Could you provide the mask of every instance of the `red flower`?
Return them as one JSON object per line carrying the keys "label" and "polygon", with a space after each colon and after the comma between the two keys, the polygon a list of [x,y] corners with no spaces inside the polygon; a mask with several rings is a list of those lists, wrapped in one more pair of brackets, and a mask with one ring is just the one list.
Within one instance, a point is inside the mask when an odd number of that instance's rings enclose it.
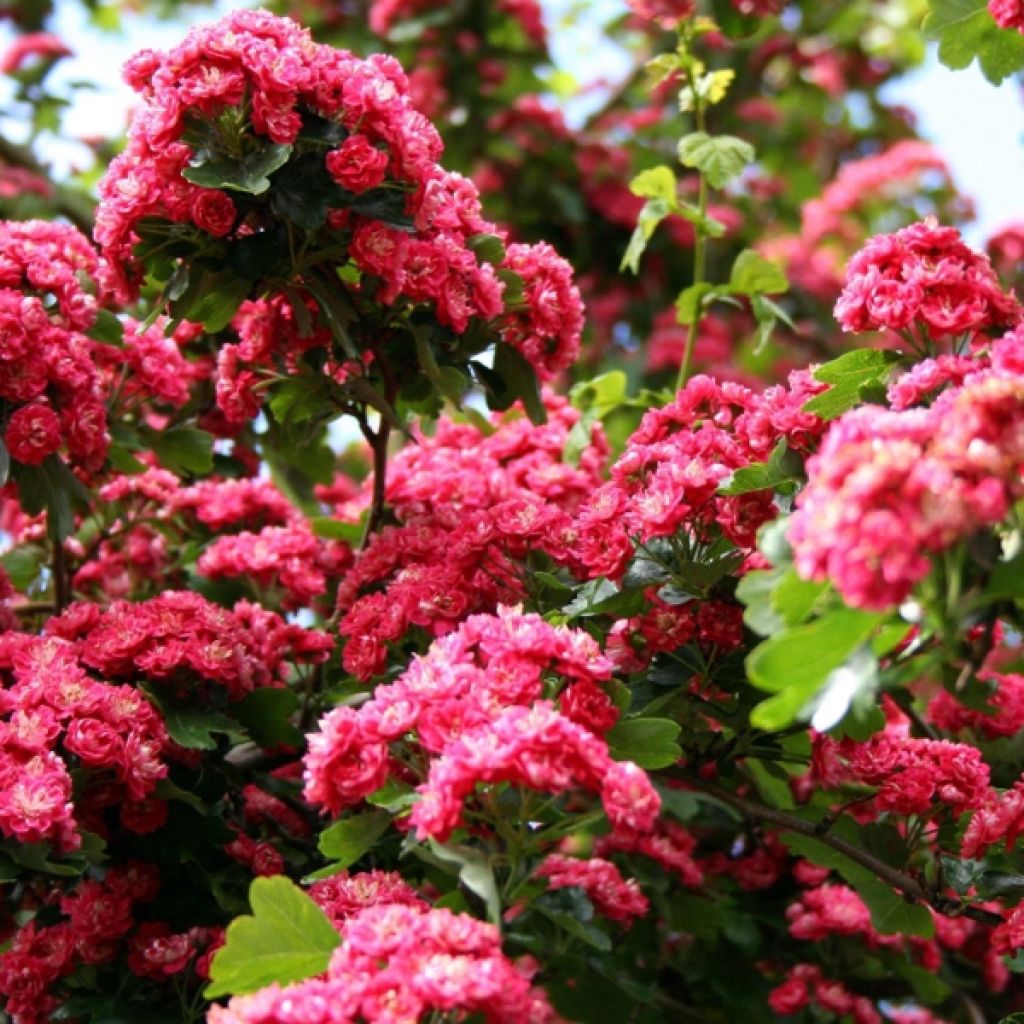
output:
{"label": "red flower", "polygon": [[60,421],[57,415],[48,405],[34,404],[21,407],[12,415],[5,432],[4,439],[8,449],[13,458],[24,464],[37,465],[59,448],[61,441]]}

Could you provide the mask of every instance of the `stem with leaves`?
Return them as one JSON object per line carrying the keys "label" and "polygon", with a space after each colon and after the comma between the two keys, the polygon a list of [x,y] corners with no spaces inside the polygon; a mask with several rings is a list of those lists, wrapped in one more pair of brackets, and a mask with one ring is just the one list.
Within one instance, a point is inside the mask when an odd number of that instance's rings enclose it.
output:
{"label": "stem with leaves", "polygon": [[[708,204],[708,181],[704,172],[698,168],[698,204],[699,218],[694,224],[694,249],[693,282],[694,287],[698,287],[705,282],[708,238],[705,228]],[[697,307],[688,329],[684,351],[676,383],[676,391],[682,390],[689,378],[696,341],[702,317],[702,303],[698,300]],[[705,113],[703,100],[694,84],[692,89],[696,129],[700,132],[705,132]]]}

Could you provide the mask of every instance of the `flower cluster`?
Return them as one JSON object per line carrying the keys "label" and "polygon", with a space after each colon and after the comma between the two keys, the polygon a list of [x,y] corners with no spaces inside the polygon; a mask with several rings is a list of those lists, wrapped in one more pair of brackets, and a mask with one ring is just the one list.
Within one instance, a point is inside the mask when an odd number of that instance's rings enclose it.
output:
{"label": "flower cluster", "polygon": [[576,887],[584,892],[600,913],[612,920],[630,924],[632,919],[645,916],[649,909],[649,902],[640,890],[635,880],[627,881],[610,861],[595,857],[584,860],[557,854],[550,854],[535,871],[536,876],[545,879],[549,889]]}
{"label": "flower cluster", "polygon": [[51,624],[51,631],[76,643],[83,663],[110,678],[145,678],[175,691],[208,693],[215,689],[222,690],[228,700],[238,701],[258,687],[283,685],[288,661],[316,663],[327,657],[332,643],[325,634],[286,622],[278,615],[247,602],[239,602],[232,611],[215,605],[196,593],[171,591],[139,605],[117,600],[105,611],[92,604],[74,604]]}
{"label": "flower cluster", "polygon": [[[3,440],[12,458],[26,465],[37,465],[64,445],[73,463],[92,470],[102,465],[109,443],[102,379],[93,358],[94,343],[86,335],[95,322],[97,310],[95,292],[102,269],[91,245],[76,229],[56,222],[0,222],[0,396],[6,405]],[[82,285],[91,281],[92,292]]]}
{"label": "flower cluster", "polygon": [[815,965],[803,963],[795,965],[787,973],[786,980],[773,989],[768,998],[769,1005],[777,1014],[786,1015],[795,1014],[812,1005],[841,1016],[850,1015],[855,1024],[881,1024],[882,1018],[870,1000],[862,996],[855,996],[840,982],[825,978],[820,968]]}
{"label": "flower cluster", "polygon": [[219,538],[206,548],[196,565],[199,573],[212,579],[244,577],[266,591],[278,585],[283,593],[282,608],[288,611],[307,606],[326,592],[328,579],[336,579],[352,562],[351,550],[345,542],[324,540],[315,536],[307,524],[284,526],[269,526],[258,532],[247,531]]}
{"label": "flower cluster", "polygon": [[[53,990],[80,965],[101,965],[115,960],[127,936],[136,925],[135,915],[140,905],[152,902],[159,889],[159,875],[154,866],[131,862],[123,866],[108,869],[102,881],[86,879],[65,894],[49,894],[42,909],[48,919],[59,918],[55,923],[42,924],[32,920],[18,930],[0,956],[0,991],[4,998],[4,1009],[15,1024],[47,1024],[63,1001]],[[143,924],[136,935],[148,927]]]}
{"label": "flower cluster", "polygon": [[[491,418],[495,429],[489,433],[473,425],[441,418],[434,435],[402,450],[389,464],[386,497],[403,525],[380,530],[341,580],[338,592],[339,631],[346,641],[343,657],[346,670],[364,679],[382,671],[389,644],[407,637],[415,626],[434,637],[450,630],[467,615],[521,600],[526,595],[517,561],[531,549],[545,551],[560,561],[572,553],[572,514],[586,495],[598,487],[608,444],[599,425],[591,426],[575,467],[564,460],[563,453],[581,415],[563,399],[544,394],[548,423],[536,427],[516,410],[509,416]],[[353,503],[345,501],[338,514],[352,515]]]}
{"label": "flower cluster", "polygon": [[992,16],[1000,27],[1006,29],[1015,29],[1024,34],[1024,4],[1019,0],[989,0],[988,9]]}
{"label": "flower cluster", "polygon": [[[609,679],[611,667],[591,637],[583,633],[550,626],[536,615],[525,615],[514,609],[500,609],[497,616],[471,615],[457,630],[438,640],[395,683],[377,688],[372,699],[356,710],[342,706],[327,714],[311,737],[305,761],[305,796],[310,802],[336,813],[378,790],[390,775],[389,745],[414,732],[421,749],[433,757],[410,820],[422,836],[446,837],[462,821],[464,803],[479,783],[508,782],[558,794],[579,786],[601,794],[609,820],[642,831],[651,831],[661,803],[645,773],[630,762],[612,762],[605,741],[590,728],[597,707],[611,705],[600,684]],[[575,688],[586,688],[590,698],[564,701],[562,712],[542,697],[544,677],[553,672],[569,679],[567,694]],[[578,708],[588,724],[578,724],[567,715]]]}
{"label": "flower cluster", "polygon": [[[165,811],[159,801],[155,807],[146,802],[167,770],[164,753],[168,738],[161,716],[142,694],[129,686],[116,686],[95,680],[87,673],[73,644],[56,636],[39,637],[10,632],[3,635],[0,661],[12,682],[0,694],[0,779],[0,831],[22,843],[51,842],[57,850],[75,850],[81,843],[80,826],[102,834],[108,830],[101,819],[106,808],[119,808],[121,823],[131,831],[146,832],[160,825]],[[82,776],[72,801],[72,772]]]}
{"label": "flower cluster", "polygon": [[842,781],[877,787],[872,803],[877,813],[888,812],[905,815],[926,813],[936,801],[958,811],[983,807],[990,794],[989,769],[977,747],[944,740],[918,739],[901,736],[895,729],[889,729],[861,742],[850,739],[836,741],[826,736],[815,737],[815,763],[828,766],[825,772],[829,785]]}
{"label": "flower cluster", "polygon": [[719,383],[704,375],[692,378],[674,400],[663,408],[649,411],[611,471],[611,481],[599,488],[581,508],[573,524],[577,535],[575,556],[595,574],[620,575],[632,550],[627,538],[634,537],[644,542],[684,530],[698,543],[708,543],[721,533],[739,547],[753,549],[758,528],[778,514],[771,491],[760,490],[733,497],[718,494],[719,488],[737,469],[766,460],[782,438],[795,451],[806,451],[823,429],[820,419],[801,410],[809,398],[824,388],[805,373],[796,373],[787,386],[776,386],[759,393],[732,382]]}
{"label": "flower cluster", "polygon": [[430,1012],[477,1014],[491,1024],[540,1024],[556,1020],[542,992],[530,986],[531,965],[513,963],[502,952],[497,928],[464,915],[400,903],[385,903],[364,908],[341,923],[342,944],[332,957],[326,976],[283,988],[276,983],[251,996],[236,996],[225,1008],[213,1007],[208,1016],[209,1024],[289,1024],[300,1019],[306,1024],[353,1024],[359,1021],[418,1020]]}
{"label": "flower cluster", "polygon": [[[123,279],[122,293],[141,271],[132,254],[140,221],[149,217],[189,226],[212,238],[251,239],[265,230],[266,206],[275,217],[294,215],[294,203],[268,183],[245,195],[194,183],[196,125],[201,123],[227,155],[243,151],[258,161],[270,152],[275,170],[294,156],[286,171],[300,166],[314,177],[326,198],[316,218],[299,215],[298,224],[309,231],[325,227],[362,274],[360,292],[387,306],[400,298],[433,306],[439,323],[461,334],[475,317],[488,322],[503,314],[502,283],[493,264],[477,258],[470,241],[498,230],[483,218],[475,185],[437,164],[443,146],[436,130],[410,103],[407,80],[396,60],[378,55],[365,60],[314,42],[308,32],[289,20],[246,10],[192,31],[184,43],[164,55],[145,50],[129,63],[125,77],[145,101],[133,118],[127,150],[112,163],[101,184],[96,237]],[[524,278],[524,310],[514,308],[498,326],[504,339],[521,350],[546,377],[571,364],[578,350],[583,309],[568,266],[548,246],[512,246],[501,267]],[[217,400],[231,418],[251,418],[254,403],[241,362],[266,362],[267,346],[256,353],[251,343],[221,352]],[[287,332],[305,338],[298,351],[315,342],[302,324]],[[315,140],[309,137],[315,123],[329,126]],[[291,188],[310,188],[307,180]]]}
{"label": "flower cluster", "polygon": [[847,283],[834,312],[843,330],[855,333],[873,329],[906,330],[917,322],[931,339],[980,330],[1014,326],[1021,316],[1020,307],[1014,295],[1004,293],[987,257],[966,246],[955,228],[940,226],[932,217],[889,235],[874,237],[852,258],[847,267]]}
{"label": "flower cluster", "polygon": [[932,569],[931,557],[985,527],[1001,522],[1022,493],[1024,382],[1012,355],[1020,346],[1015,334],[995,346],[992,369],[970,375],[960,387],[945,390],[930,407],[893,411],[867,406],[849,412],[832,425],[819,452],[807,462],[808,486],[799,494],[789,533],[798,570],[804,578],[829,579],[849,603],[862,608],[883,609],[900,604]]}

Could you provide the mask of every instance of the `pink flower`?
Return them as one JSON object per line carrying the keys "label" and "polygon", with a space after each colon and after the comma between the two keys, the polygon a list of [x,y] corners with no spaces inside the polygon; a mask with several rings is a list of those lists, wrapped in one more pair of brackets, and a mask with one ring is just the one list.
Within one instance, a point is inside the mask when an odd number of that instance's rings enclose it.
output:
{"label": "pink flower", "polygon": [[1015,29],[1024,34],[1024,2],[1020,0],[989,0],[988,9],[992,16],[1000,27],[1006,29]]}
{"label": "pink flower", "polygon": [[37,403],[20,407],[12,414],[4,433],[4,440],[12,457],[26,465],[37,465],[61,446],[61,430],[59,417],[47,404]]}
{"label": "pink flower", "polygon": [[375,146],[363,135],[351,135],[335,150],[328,154],[326,161],[327,169],[336,182],[353,193],[358,194],[377,187],[384,181],[389,161],[388,154]]}

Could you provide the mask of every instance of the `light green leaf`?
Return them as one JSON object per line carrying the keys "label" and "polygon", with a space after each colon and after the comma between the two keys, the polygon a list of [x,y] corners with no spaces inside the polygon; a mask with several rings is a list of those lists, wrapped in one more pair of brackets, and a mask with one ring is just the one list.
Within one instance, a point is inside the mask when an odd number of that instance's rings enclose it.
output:
{"label": "light green leaf", "polygon": [[458,876],[462,884],[481,899],[487,907],[488,919],[495,925],[501,925],[501,906],[499,893],[491,864],[485,854],[478,850],[466,846],[443,844],[431,839],[428,844],[434,855],[443,861],[458,866]]}
{"label": "light green leaf", "polygon": [[391,821],[391,815],[384,811],[374,811],[339,820],[321,833],[317,847],[323,855],[334,862],[331,866],[340,871],[352,865],[371,849],[376,841],[387,829]]}
{"label": "light green leaf", "polygon": [[710,185],[715,188],[721,188],[741,173],[755,158],[755,150],[749,143],[731,135],[711,136],[704,132],[696,132],[686,136],[678,144],[678,156],[684,166],[695,168],[705,175]]}
{"label": "light green leaf", "polygon": [[635,274],[639,269],[639,260],[658,225],[672,211],[668,203],[662,199],[648,199],[639,213],[637,226],[632,235],[620,265],[620,270],[629,270]]}
{"label": "light green leaf", "polygon": [[215,955],[210,968],[211,982],[204,994],[209,999],[255,991],[272,983],[286,984],[315,976],[325,971],[333,951],[340,943],[340,937],[326,916],[310,897],[284,876],[255,878],[250,888],[250,903],[253,913],[236,919],[228,926],[225,945]]}
{"label": "light green leaf", "polygon": [[748,295],[759,294],[778,294],[788,290],[788,282],[782,268],[775,262],[764,257],[753,249],[744,249],[737,257],[732,268],[729,285],[731,292]]}
{"label": "light green leaf", "polygon": [[1012,29],[1000,29],[988,9],[987,0],[929,0],[930,13],[923,24],[926,37],[937,40],[939,57],[943,64],[954,69],[965,69],[977,58],[986,77],[994,84],[999,84],[1006,77],[1024,68],[1024,36]]}
{"label": "light green leaf", "polygon": [[830,389],[810,399],[803,407],[803,411],[815,414],[825,420],[833,420],[861,402],[861,388],[878,385],[884,386],[900,358],[898,354],[888,350],[858,349],[849,352],[819,367],[814,373],[815,380],[832,385]]}
{"label": "light green leaf", "polygon": [[675,204],[677,196],[677,183],[675,175],[669,167],[661,165],[644,171],[634,177],[630,183],[630,189],[636,196],[650,200],[654,199],[661,200],[671,209]]}
{"label": "light green leaf", "polygon": [[788,726],[816,695],[831,673],[843,666],[885,618],[884,614],[864,612],[843,607],[830,612],[811,624],[799,626],[774,635],[756,647],[746,659],[747,674],[752,685],[775,695],[755,708],[751,715],[751,723],[770,732]]}

